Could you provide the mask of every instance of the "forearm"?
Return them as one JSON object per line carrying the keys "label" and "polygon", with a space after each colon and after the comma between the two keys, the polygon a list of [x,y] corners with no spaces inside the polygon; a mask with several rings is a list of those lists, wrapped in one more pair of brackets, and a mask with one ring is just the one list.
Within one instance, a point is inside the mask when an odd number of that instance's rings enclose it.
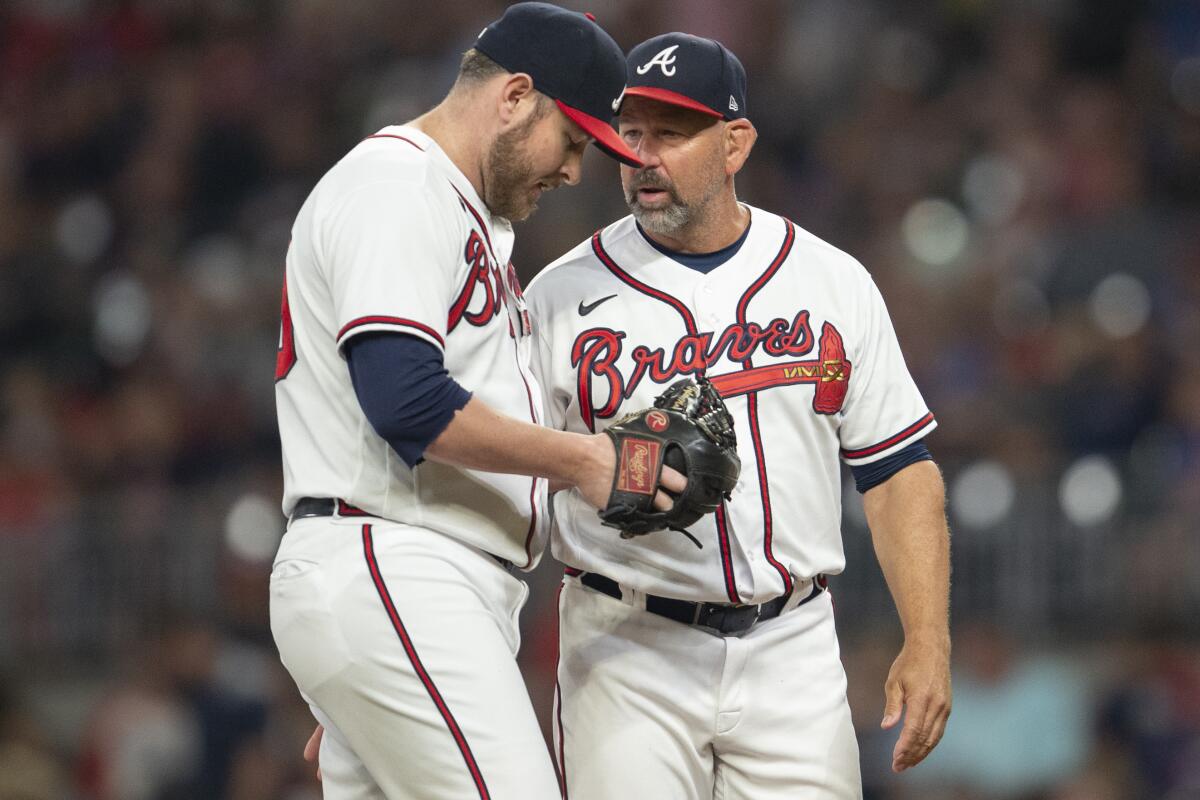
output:
{"label": "forearm", "polygon": [[937,466],[931,461],[922,461],[906,467],[864,495],[864,505],[877,557],[898,610],[907,642],[917,641],[949,648],[949,535],[945,512],[944,486]]}
{"label": "forearm", "polygon": [[433,461],[484,471],[545,477],[558,486],[574,485],[579,482],[582,475],[594,472],[611,474],[612,448],[606,444],[609,456],[608,463],[604,463],[605,450],[596,446],[596,437],[556,430],[517,420],[499,413],[474,396],[453,418],[447,427],[426,449],[425,456]]}

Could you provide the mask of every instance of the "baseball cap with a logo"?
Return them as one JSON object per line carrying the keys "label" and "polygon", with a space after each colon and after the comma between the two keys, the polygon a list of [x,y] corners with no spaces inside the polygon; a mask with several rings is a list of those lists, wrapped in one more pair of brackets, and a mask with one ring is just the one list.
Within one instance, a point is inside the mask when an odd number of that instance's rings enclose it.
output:
{"label": "baseball cap with a logo", "polygon": [[[731,51],[715,40],[675,32],[654,37],[634,47],[628,55],[625,96],[640,96],[683,107],[726,120],[746,117],[746,73],[741,63]],[[614,106],[614,111],[619,110],[619,103]]]}
{"label": "baseball cap with a logo", "polygon": [[583,129],[606,154],[632,166],[641,166],[641,161],[624,143],[608,122],[625,83],[626,61],[619,45],[589,16],[540,2],[522,2],[509,7],[501,17],[487,26],[479,35],[473,47],[512,73],[526,73],[532,78],[535,89],[553,99],[561,111]]}

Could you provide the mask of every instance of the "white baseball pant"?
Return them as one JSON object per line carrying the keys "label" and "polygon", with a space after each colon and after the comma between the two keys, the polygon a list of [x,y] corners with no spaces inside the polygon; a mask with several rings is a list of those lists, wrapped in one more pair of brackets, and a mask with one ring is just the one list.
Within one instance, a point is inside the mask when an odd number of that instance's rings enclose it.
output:
{"label": "white baseball pant", "polygon": [[485,800],[537,800],[560,797],[556,776],[515,659],[519,644],[518,616],[529,589],[490,555],[433,531],[369,517],[321,517],[294,521],[284,538],[271,575],[271,627],[283,662],[326,731],[320,753],[324,797],[333,800],[442,800],[462,798]]}
{"label": "white baseball pant", "polygon": [[762,622],[740,636],[723,636],[645,611],[645,595],[624,588],[620,600],[582,585],[577,577],[567,576],[560,597],[560,654],[554,723],[556,754],[565,777],[567,800],[622,800],[635,797],[659,800],[840,800],[862,798],[858,748],[851,720],[829,593],[825,592],[796,608],[802,590],[777,618]]}

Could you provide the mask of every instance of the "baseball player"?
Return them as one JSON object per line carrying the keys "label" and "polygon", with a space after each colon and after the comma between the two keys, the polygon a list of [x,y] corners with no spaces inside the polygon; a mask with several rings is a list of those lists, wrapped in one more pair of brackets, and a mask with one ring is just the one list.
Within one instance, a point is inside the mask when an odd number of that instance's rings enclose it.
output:
{"label": "baseball player", "polygon": [[860,798],[859,763],[826,578],[845,566],[840,534],[840,464],[849,464],[863,497],[877,552],[900,614],[906,640],[887,681],[884,728],[906,716],[892,765],[898,772],[921,761],[941,737],[949,710],[948,541],[942,480],[922,440],[936,424],[905,366],[884,302],[861,264],[783,217],[737,202],[733,184],[756,139],[747,115],[746,76],[738,58],[717,42],[674,32],[651,39],[631,50],[617,131],[645,166],[622,166],[622,184],[632,215],[607,226],[547,268],[528,287],[548,423],[580,434],[603,430],[627,410],[644,406],[679,376],[707,375],[733,415],[742,471],[728,503],[687,530],[703,547],[669,530],[627,540],[603,526],[578,490],[554,496],[552,553],[568,567],[560,597],[560,653],[554,723],[556,756],[569,800],[629,798]]}
{"label": "baseball player", "polygon": [[[284,466],[283,512],[291,518],[271,575],[271,626],[282,660],[326,731],[319,748],[326,798],[544,798],[560,796],[554,772],[514,659],[518,646],[517,616],[528,592],[512,568],[532,569],[545,543],[548,482],[573,487],[596,506],[604,506],[613,481],[614,450],[607,438],[542,428],[541,390],[531,372],[531,322],[509,257],[514,241],[509,221],[529,216],[543,191],[578,181],[582,152],[589,140],[625,163],[640,164],[607,122],[624,82],[625,56],[591,18],[542,3],[522,3],[485,28],[463,62],[458,79],[443,103],[408,125],[388,127],[359,144],[322,178],[299,212],[287,258],[275,383]],[[683,489],[679,473],[666,473],[663,487]]]}

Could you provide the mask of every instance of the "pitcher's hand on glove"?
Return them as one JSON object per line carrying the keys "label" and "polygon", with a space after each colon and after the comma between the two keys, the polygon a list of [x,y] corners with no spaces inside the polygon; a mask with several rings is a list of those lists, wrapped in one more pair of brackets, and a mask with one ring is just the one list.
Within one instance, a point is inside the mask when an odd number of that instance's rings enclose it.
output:
{"label": "pitcher's hand on glove", "polygon": [[[665,529],[684,531],[706,514],[715,511],[737,483],[740,467],[732,418],[715,388],[707,379],[700,376],[696,382],[686,379],[677,382],[655,400],[654,407],[627,415],[605,431],[613,440],[617,457],[612,491],[606,508],[599,512],[604,525],[620,529],[623,539]],[[687,477],[687,487],[676,496],[670,509],[661,511],[654,508],[653,502],[664,463]]]}

